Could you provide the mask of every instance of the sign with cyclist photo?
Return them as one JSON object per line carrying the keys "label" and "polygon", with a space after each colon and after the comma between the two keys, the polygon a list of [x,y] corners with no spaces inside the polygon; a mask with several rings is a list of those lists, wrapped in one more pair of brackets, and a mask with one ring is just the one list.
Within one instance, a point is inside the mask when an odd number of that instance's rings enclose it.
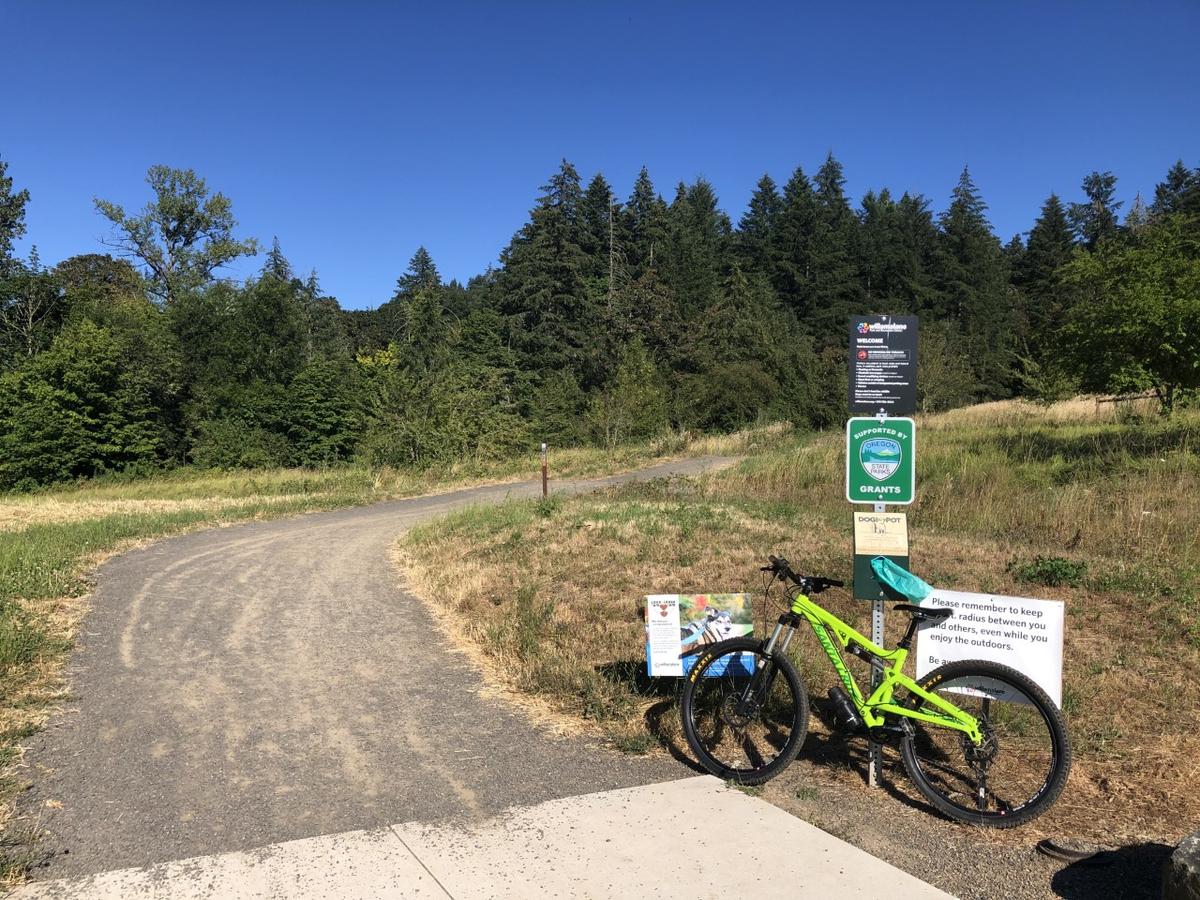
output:
{"label": "sign with cyclist photo", "polygon": [[[980,659],[1004,664],[1026,675],[1045,691],[1055,705],[1061,707],[1064,615],[1064,603],[1057,601],[970,593],[935,589],[922,603],[921,607],[954,609],[954,614],[942,622],[925,624],[919,629],[916,647],[916,673],[918,682],[935,669],[949,662]],[[1015,699],[980,682],[974,695],[1006,700]],[[971,688],[955,688],[960,693],[971,693]],[[1018,696],[1015,702],[1026,702]]]}
{"label": "sign with cyclist photo", "polygon": [[[753,634],[753,612],[750,594],[742,593],[688,595],[650,595],[646,597],[647,671],[650,676],[682,676],[688,673],[704,648],[728,638],[747,636]],[[725,674],[726,666],[722,665],[719,671],[706,671],[710,675]]]}

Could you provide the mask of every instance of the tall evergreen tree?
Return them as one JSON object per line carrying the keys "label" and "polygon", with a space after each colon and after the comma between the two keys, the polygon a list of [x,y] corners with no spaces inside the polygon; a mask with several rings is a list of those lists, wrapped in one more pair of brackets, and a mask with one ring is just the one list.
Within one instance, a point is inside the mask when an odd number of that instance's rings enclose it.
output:
{"label": "tall evergreen tree", "polygon": [[661,261],[667,230],[667,206],[655,189],[646,168],[641,167],[622,217],[625,231],[622,244],[625,248],[626,262],[634,276],[640,275]]}
{"label": "tall evergreen tree", "polygon": [[424,246],[419,246],[410,259],[407,271],[398,278],[393,300],[409,299],[419,290],[437,289],[442,286],[441,277],[431,255]]}
{"label": "tall evergreen tree", "polygon": [[1014,297],[1009,289],[1008,276],[1000,245],[986,217],[987,207],[965,166],[947,209],[939,218],[940,250],[937,259],[937,275],[942,303],[941,316],[961,322],[965,350],[971,359],[973,371],[982,397],[992,399],[1010,394],[1015,347],[1014,334]]}
{"label": "tall evergreen tree", "polygon": [[814,303],[807,312],[812,333],[818,337],[818,343],[840,343],[844,338],[846,321],[851,314],[864,311],[858,274],[856,270],[858,221],[852,212],[844,191],[845,180],[842,166],[830,153],[813,178],[817,207],[816,226],[811,247],[812,290]]}
{"label": "tall evergreen tree", "polygon": [[778,219],[776,250],[771,280],[782,302],[802,321],[814,304],[812,260],[814,238],[817,227],[817,202],[811,184],[801,168],[797,167],[785,185],[782,198],[782,206]]}
{"label": "tall evergreen tree", "polygon": [[378,308],[376,316],[377,323],[387,341],[404,342],[410,322],[409,307],[417,296],[424,293],[442,293],[441,277],[431,255],[424,246],[419,246],[410,259],[406,272],[398,277],[393,297]]}
{"label": "tall evergreen tree", "polygon": [[726,266],[731,227],[729,219],[719,208],[716,195],[709,183],[702,178],[690,186],[680,183],[674,200],[669,209],[669,229],[662,268],[664,278],[675,294],[682,315],[687,318],[699,315],[716,299],[721,288],[722,274]]}
{"label": "tall evergreen tree", "polygon": [[580,218],[582,247],[588,261],[587,269],[588,277],[602,283],[602,289],[607,293],[610,265],[611,261],[615,279],[617,268],[616,223],[619,213],[615,208],[612,188],[602,174],[597,173],[589,183],[580,201]]}
{"label": "tall evergreen tree", "polygon": [[860,222],[858,271],[862,280],[865,306],[871,310],[890,313],[920,313],[933,303],[934,287],[931,268],[937,245],[937,233],[926,199],[906,193],[896,202],[885,187],[879,194],[869,191],[863,196]]}
{"label": "tall evergreen tree", "polygon": [[[1185,203],[1192,198],[1200,208],[1200,169],[1194,171],[1187,168],[1181,158],[1172,165],[1163,182],[1156,185],[1154,200],[1150,207],[1151,214],[1157,218],[1185,211]],[[1200,212],[1199,208],[1189,212]]]}
{"label": "tall evergreen tree", "polygon": [[1127,213],[1122,227],[1127,232],[1135,235],[1151,222],[1149,207],[1144,201],[1140,192],[1138,192]]}
{"label": "tall evergreen tree", "polygon": [[738,248],[741,264],[749,271],[759,272],[768,275],[772,272],[774,260],[778,226],[783,203],[775,183],[769,174],[764,174],[757,184],[749,202],[748,209],[740,220],[738,228]]}
{"label": "tall evergreen tree", "polygon": [[1037,362],[1045,363],[1048,349],[1054,346],[1056,330],[1062,325],[1068,305],[1067,292],[1059,280],[1059,271],[1071,260],[1075,247],[1074,234],[1065,208],[1058,196],[1052,193],[1044,203],[1039,216],[1030,232],[1025,250],[1013,272],[1013,281],[1022,293],[1024,329],[1029,350]]}
{"label": "tall evergreen tree", "polygon": [[266,259],[261,271],[264,276],[269,276],[284,282],[290,282],[294,276],[290,264],[283,254],[278,237],[273,238],[271,248],[266,255]]}
{"label": "tall evergreen tree", "polygon": [[590,384],[596,373],[589,370],[589,343],[600,315],[590,301],[586,285],[587,258],[583,248],[584,236],[580,220],[581,188],[579,176],[574,166],[564,159],[558,171],[550,178],[524,226],[501,256],[503,268],[496,287],[501,311],[505,315],[510,342],[518,352],[521,368],[536,373],[566,369],[572,372],[581,384]]}
{"label": "tall evergreen tree", "polygon": [[1071,204],[1069,216],[1078,238],[1089,250],[1094,248],[1102,241],[1114,238],[1118,233],[1118,212],[1123,203],[1115,200],[1116,176],[1109,172],[1094,172],[1083,179],[1082,187],[1087,198],[1086,202]]}

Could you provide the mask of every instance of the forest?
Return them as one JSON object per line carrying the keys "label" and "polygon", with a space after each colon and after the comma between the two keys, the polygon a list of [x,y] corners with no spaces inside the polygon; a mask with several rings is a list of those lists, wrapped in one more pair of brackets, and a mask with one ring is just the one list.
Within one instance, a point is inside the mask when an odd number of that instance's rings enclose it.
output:
{"label": "forest", "polygon": [[95,210],[109,228],[108,253],[84,253],[47,266],[34,250],[18,257],[30,195],[0,159],[0,490],[17,490],[117,473],[138,476],[173,467],[240,468],[347,463],[415,468],[529,452],[537,443],[616,446],[673,430],[725,431],[763,420],[788,420],[803,428],[839,427],[846,413],[846,319],[857,312],[921,316],[920,404],[928,412],[1009,396],[1048,401],[1080,391],[1154,394],[1164,415],[1195,400],[1200,383],[1200,171],[1176,162],[1146,201],[1139,196],[1123,211],[1112,172],[1089,173],[1072,199],[1049,195],[1029,231],[1004,242],[992,231],[984,199],[965,167],[940,212],[924,196],[871,189],[855,207],[846,195],[843,168],[831,153],[810,176],[798,167],[782,186],[764,174],[735,225],[708,182],[680,183],[666,201],[643,168],[624,201],[600,173],[586,182],[565,159],[541,189],[526,222],[503,249],[497,265],[465,283],[444,280],[426,248],[416,248],[392,295],[372,310],[346,310],[323,290],[316,271],[297,271],[276,239],[265,252],[259,274],[242,282],[221,276],[228,262],[261,253],[256,239],[238,236],[232,202],[192,171],[155,165],[148,173],[149,200],[139,213],[98,198]]}

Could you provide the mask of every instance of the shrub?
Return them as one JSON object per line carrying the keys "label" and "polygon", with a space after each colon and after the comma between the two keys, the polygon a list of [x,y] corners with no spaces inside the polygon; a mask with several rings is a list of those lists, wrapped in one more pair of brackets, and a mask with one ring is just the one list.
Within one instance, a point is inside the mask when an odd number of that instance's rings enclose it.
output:
{"label": "shrub", "polygon": [[1015,561],[1009,565],[1009,569],[1018,581],[1034,583],[1052,587],[1065,586],[1077,587],[1081,585],[1087,569],[1086,563],[1058,557],[1037,556],[1032,561],[1022,564]]}

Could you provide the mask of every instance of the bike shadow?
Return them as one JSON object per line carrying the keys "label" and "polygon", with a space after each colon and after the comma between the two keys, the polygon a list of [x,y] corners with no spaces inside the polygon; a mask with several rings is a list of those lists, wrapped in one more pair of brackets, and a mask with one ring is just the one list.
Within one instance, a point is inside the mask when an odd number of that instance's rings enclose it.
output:
{"label": "bike shadow", "polygon": [[[683,679],[653,678],[647,675],[644,660],[629,659],[595,666],[596,672],[632,690],[641,697],[657,699],[647,709],[643,717],[646,730],[678,763],[699,774],[707,772],[692,756],[679,721],[678,704]],[[832,710],[822,698],[810,698],[810,730],[797,758],[832,773],[851,772],[867,784],[870,758],[868,741],[863,737],[848,735],[836,726]],[[901,788],[895,776],[901,765],[898,753],[885,745],[880,786],[895,800],[921,812],[947,821],[951,820],[920,797]],[[813,729],[811,719],[820,722],[824,729]]]}
{"label": "bike shadow", "polygon": [[[844,734],[834,723],[833,712],[820,700],[813,699],[810,708],[810,729],[797,758],[819,769],[829,770],[831,776],[849,771],[867,785],[870,760],[869,746],[866,738]],[[679,723],[677,696],[676,690],[672,696],[659,701],[647,709],[644,719],[647,729],[675,760],[701,775],[706,772],[692,757]],[[896,773],[902,771],[898,752],[884,746],[880,786],[895,800],[913,809],[946,821],[952,821],[921,798],[902,789],[895,778]],[[811,728],[812,719],[820,722],[824,730]]]}
{"label": "bike shadow", "polygon": [[[870,755],[869,742],[865,736],[847,734],[836,725],[833,710],[820,700],[813,700],[811,706],[812,717],[820,721],[825,729],[824,734],[811,730],[799,755],[814,765],[832,770],[852,770],[865,784],[869,784]],[[901,784],[909,786],[898,749],[883,744],[879,786],[893,799],[915,810],[948,822],[955,822],[914,791],[906,790]]]}

